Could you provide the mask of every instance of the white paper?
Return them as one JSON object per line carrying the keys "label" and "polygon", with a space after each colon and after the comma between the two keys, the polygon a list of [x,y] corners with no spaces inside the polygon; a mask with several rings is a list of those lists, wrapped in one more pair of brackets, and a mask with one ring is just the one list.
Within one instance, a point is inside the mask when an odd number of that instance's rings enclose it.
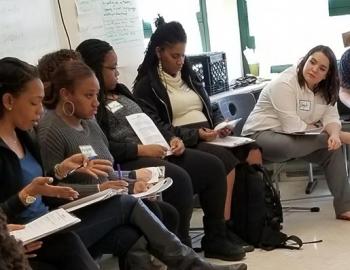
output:
{"label": "white paper", "polygon": [[156,167],[149,167],[143,168],[149,170],[151,173],[151,177],[149,181],[146,182],[151,183],[157,183],[157,182],[165,177],[165,166],[160,166]]}
{"label": "white paper", "polygon": [[122,189],[120,190],[110,189],[106,189],[106,190],[87,196],[68,203],[61,206],[59,207],[64,209],[68,212],[71,212],[84,207],[95,203],[101,201],[105,200],[119,194],[125,194],[125,193]]}
{"label": "white paper", "polygon": [[288,132],[280,130],[273,130],[274,132],[283,134],[292,135],[318,135],[322,133],[323,131],[323,127],[319,127],[321,128],[317,128],[309,129],[304,131],[294,132]]}
{"label": "white paper", "polygon": [[225,147],[236,147],[241,145],[248,144],[254,142],[254,140],[246,137],[227,136],[223,138],[218,137],[214,140],[206,143],[217,145]]}
{"label": "white paper", "polygon": [[138,114],[134,114],[126,116],[126,118],[132,128],[142,143],[142,144],[146,145],[151,144],[156,144],[161,145],[167,148],[168,149],[167,154],[167,155],[171,155],[172,154],[169,145],[152,120],[150,117],[143,113],[136,113]]}
{"label": "white paper", "polygon": [[25,225],[25,229],[10,232],[16,239],[22,241],[24,245],[32,242],[51,234],[73,225],[81,221],[80,219],[72,215],[63,209],[57,209],[48,213]]}
{"label": "white paper", "polygon": [[173,181],[171,178],[167,177],[166,179],[160,180],[150,188],[147,191],[135,194],[133,194],[131,195],[137,198],[142,198],[154,195],[163,191],[170,187],[172,185]]}
{"label": "white paper", "polygon": [[225,121],[221,123],[220,123],[214,127],[214,130],[217,131],[224,128],[228,128],[232,130],[233,130],[236,125],[242,118],[238,118],[238,119],[231,120],[229,121]]}

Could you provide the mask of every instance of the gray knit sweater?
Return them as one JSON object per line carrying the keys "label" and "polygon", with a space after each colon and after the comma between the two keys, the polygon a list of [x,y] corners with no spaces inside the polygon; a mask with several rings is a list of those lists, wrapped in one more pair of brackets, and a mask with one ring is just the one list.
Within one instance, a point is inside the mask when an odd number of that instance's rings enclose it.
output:
{"label": "gray knit sweater", "polygon": [[[38,135],[42,158],[45,171],[52,169],[57,164],[61,162],[66,158],[74,154],[81,152],[79,146],[82,145],[91,145],[99,158],[109,160],[113,162],[113,158],[108,149],[108,142],[104,134],[98,125],[95,120],[82,120],[83,131],[79,131],[69,126],[53,111],[48,111],[40,122],[38,128]],[[85,196],[97,192],[97,184],[101,183],[109,179],[105,177],[99,177],[98,180],[89,175],[77,172],[62,180],[62,185],[70,186],[80,193],[81,196]],[[109,175],[111,179],[116,177],[113,175]]]}

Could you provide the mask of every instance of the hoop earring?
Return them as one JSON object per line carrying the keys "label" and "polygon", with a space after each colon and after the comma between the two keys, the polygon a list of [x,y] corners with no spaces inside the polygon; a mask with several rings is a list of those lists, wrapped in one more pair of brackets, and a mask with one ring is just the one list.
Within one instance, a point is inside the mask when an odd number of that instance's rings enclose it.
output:
{"label": "hoop earring", "polygon": [[[75,108],[74,103],[68,100],[69,101],[65,101],[62,106],[62,110],[65,115],[70,117],[71,115],[72,117],[75,111]],[[68,103],[71,107],[71,112],[67,112],[66,107],[66,106]]]}

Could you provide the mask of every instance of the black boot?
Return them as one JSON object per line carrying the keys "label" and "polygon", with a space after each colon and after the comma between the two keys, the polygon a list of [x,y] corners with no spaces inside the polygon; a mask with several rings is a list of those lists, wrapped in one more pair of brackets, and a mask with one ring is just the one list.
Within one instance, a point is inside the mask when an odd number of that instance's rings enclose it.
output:
{"label": "black boot", "polygon": [[138,241],[129,249],[124,259],[122,266],[120,265],[121,269],[126,270],[154,270],[157,269],[153,267],[151,260],[151,255],[148,251],[148,244],[147,240],[143,237],[140,237]]}
{"label": "black boot", "polygon": [[167,265],[169,270],[173,269],[190,270],[242,270],[246,269],[246,265],[244,264],[221,266],[215,266],[206,262],[196,253],[192,249],[181,243],[177,237],[166,229],[164,225],[157,219],[141,201],[138,201],[135,206],[131,214],[130,220],[132,224],[136,225],[143,233],[148,242],[148,246],[151,253]]}
{"label": "black boot", "polygon": [[205,235],[203,237],[201,242],[202,248],[204,252],[205,257],[211,258],[215,258],[228,261],[234,261],[243,259],[245,256],[245,252],[242,247],[231,242],[228,238],[226,225],[224,220],[220,220],[210,219],[203,217],[203,222]]}
{"label": "black boot", "polygon": [[233,228],[232,223],[231,221],[226,221],[227,231],[228,239],[233,243],[242,247],[245,252],[250,252],[254,251],[254,246],[249,244],[246,242],[235,233],[234,232]]}

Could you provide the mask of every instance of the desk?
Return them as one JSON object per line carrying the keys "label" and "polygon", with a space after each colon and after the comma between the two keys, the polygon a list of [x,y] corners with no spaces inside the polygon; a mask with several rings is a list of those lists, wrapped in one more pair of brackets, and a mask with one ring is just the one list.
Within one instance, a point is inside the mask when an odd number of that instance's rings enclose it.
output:
{"label": "desk", "polygon": [[245,93],[253,93],[253,94],[261,91],[269,82],[270,81],[265,81],[258,84],[254,84],[239,88],[233,89],[220,93],[210,96],[210,99],[211,103],[217,102],[219,100],[228,96],[240,94]]}

